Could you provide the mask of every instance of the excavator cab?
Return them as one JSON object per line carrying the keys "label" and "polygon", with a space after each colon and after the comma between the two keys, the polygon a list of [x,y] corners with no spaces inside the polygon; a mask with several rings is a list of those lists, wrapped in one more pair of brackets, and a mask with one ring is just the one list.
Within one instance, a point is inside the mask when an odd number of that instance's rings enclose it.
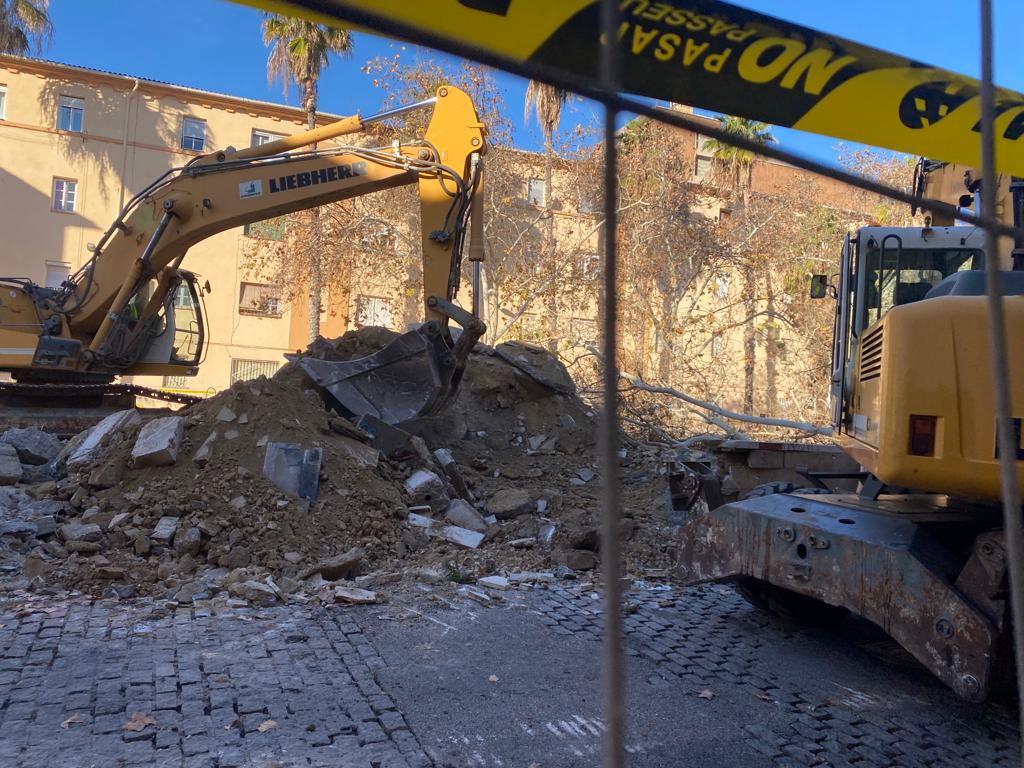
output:
{"label": "excavator cab", "polygon": [[205,352],[206,330],[203,297],[204,291],[195,273],[179,269],[164,281],[155,277],[143,282],[127,303],[118,332],[111,333],[111,340],[115,342],[120,339],[122,354],[132,355],[136,345],[141,345],[142,351],[132,370],[142,374],[194,376]]}

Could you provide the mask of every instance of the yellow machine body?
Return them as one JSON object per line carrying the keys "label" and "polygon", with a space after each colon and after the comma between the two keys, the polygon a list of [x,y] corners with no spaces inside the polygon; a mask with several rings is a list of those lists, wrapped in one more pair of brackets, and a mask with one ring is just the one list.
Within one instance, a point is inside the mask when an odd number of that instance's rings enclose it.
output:
{"label": "yellow machine body", "polygon": [[[861,333],[850,396],[851,417],[840,433],[841,446],[870,472],[889,486],[994,501],[1000,496],[999,462],[997,457],[988,315],[985,296],[945,296],[894,307],[881,320]],[[1024,346],[1013,344],[1009,350],[1014,416],[1024,417]],[[932,455],[914,455],[911,431],[912,417],[935,417]],[[1004,301],[1008,328],[1024,328],[1024,296],[1012,296]],[[1018,461],[1018,478],[1024,485],[1024,461]],[[1024,446],[1019,446],[1018,459],[1024,459]]]}

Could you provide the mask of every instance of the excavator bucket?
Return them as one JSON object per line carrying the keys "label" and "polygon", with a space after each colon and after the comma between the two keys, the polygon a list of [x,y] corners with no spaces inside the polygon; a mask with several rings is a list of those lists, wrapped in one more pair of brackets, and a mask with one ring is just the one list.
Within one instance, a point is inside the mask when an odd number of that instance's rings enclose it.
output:
{"label": "excavator bucket", "polygon": [[469,353],[486,328],[478,321],[467,325],[454,343],[438,323],[431,321],[414,330],[403,334],[374,354],[346,361],[328,361],[306,356],[287,356],[321,388],[329,405],[340,411],[355,416],[370,415],[390,424],[397,425],[439,412],[456,394]]}

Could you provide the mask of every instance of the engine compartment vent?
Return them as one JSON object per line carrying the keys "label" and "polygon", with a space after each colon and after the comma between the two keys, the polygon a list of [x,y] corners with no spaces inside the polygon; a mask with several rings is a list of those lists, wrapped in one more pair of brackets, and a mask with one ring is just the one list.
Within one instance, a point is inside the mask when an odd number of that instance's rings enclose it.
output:
{"label": "engine compartment vent", "polygon": [[884,336],[884,323],[865,335],[861,340],[860,347],[859,381],[863,382],[879,378],[881,374],[881,370]]}

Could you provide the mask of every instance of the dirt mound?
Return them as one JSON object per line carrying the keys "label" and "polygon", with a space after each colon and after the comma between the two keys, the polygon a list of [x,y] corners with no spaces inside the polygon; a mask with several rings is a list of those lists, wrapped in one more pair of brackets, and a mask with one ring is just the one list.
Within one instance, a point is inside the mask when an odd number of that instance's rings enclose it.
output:
{"label": "dirt mound", "polygon": [[[589,571],[599,560],[597,532],[600,489],[595,452],[595,414],[577,395],[565,369],[544,349],[511,342],[494,349],[478,346],[472,355],[457,398],[442,415],[407,425],[413,436],[400,449],[378,452],[372,437],[325,408],[320,395],[303,373],[290,364],[274,377],[241,382],[207,400],[179,411],[181,435],[174,456],[147,467],[137,456],[141,424],[130,419],[107,438],[93,460],[74,467],[66,478],[36,490],[65,504],[65,513],[57,519],[59,534],[44,541],[33,574],[89,591],[149,592],[185,600],[227,587],[249,599],[317,588],[317,563],[356,552],[346,576],[416,565],[442,566],[452,578],[473,577],[501,570],[549,570],[559,565]],[[644,524],[655,512],[660,488],[653,455],[631,448],[623,454],[628,521],[624,524],[639,566],[661,567],[668,551],[664,541]],[[264,476],[264,459],[269,443],[286,443],[322,451],[315,499],[305,499],[285,491]],[[318,340],[308,352],[324,359],[347,359],[375,352],[397,335],[374,328],[348,333],[336,340]],[[412,486],[434,473],[434,497]],[[462,505],[457,530],[448,529],[456,502]],[[480,520],[479,534],[464,528]],[[249,585],[249,592],[234,590],[240,581]]]}

